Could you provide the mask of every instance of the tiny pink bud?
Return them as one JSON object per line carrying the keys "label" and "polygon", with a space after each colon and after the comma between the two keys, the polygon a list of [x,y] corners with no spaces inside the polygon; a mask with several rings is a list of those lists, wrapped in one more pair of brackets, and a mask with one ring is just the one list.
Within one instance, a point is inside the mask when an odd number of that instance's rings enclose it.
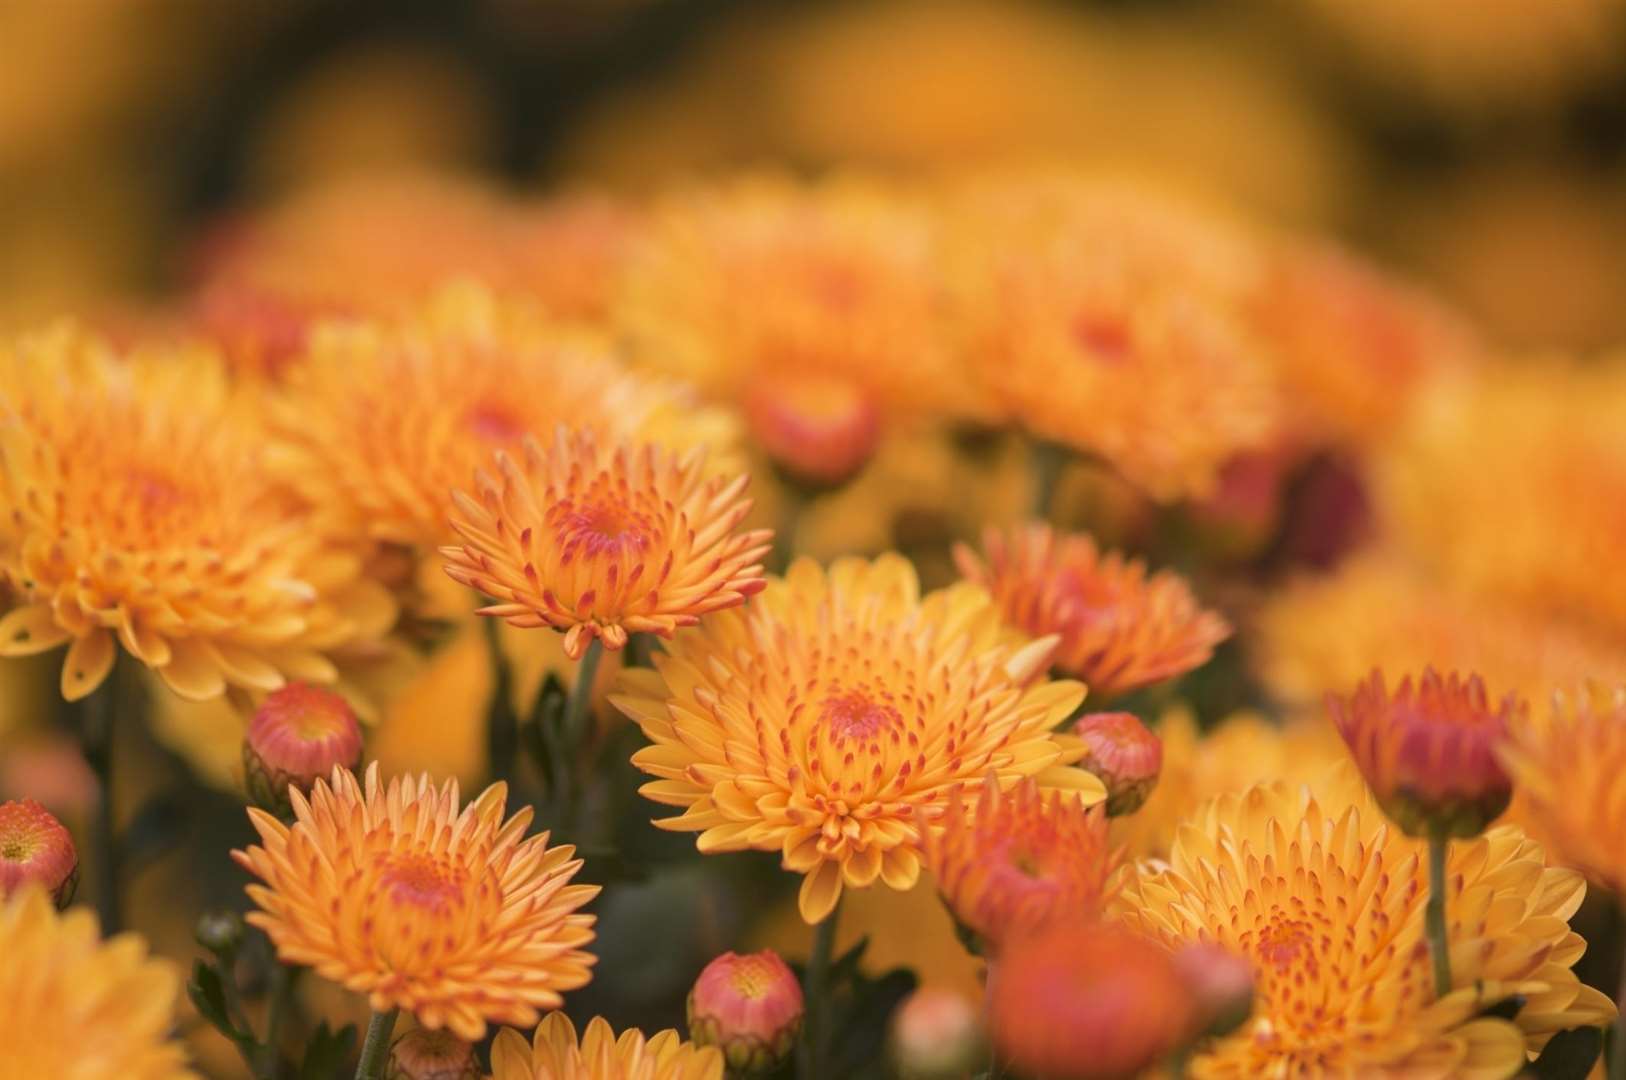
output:
{"label": "tiny pink bud", "polygon": [[0,899],[8,896],[30,883],[38,884],[48,891],[60,909],[70,902],[77,883],[78,860],[75,846],[67,829],[37,802],[25,799],[0,803]]}
{"label": "tiny pink bud", "polygon": [[789,1055],[800,1029],[804,1010],[803,994],[795,975],[775,951],[766,950],[743,956],[730,951],[714,959],[703,970],[688,997],[688,1022],[692,1040],[698,1045],[719,1047],[733,1073],[757,1076],[771,1071]]}
{"label": "tiny pink bud", "polygon": [[1142,805],[1156,785],[1162,766],[1162,741],[1134,715],[1126,712],[1087,713],[1075,724],[1075,732],[1085,743],[1086,753],[1079,765],[1100,779],[1107,788],[1108,796],[1105,806],[1109,818],[1130,814]]}
{"label": "tiny pink bud", "polygon": [[1175,954],[1175,963],[1192,996],[1196,1034],[1203,1036],[1222,1036],[1235,1030],[1245,1022],[1251,1013],[1254,993],[1254,976],[1252,966],[1246,958],[1217,944],[1204,942],[1188,946]]}
{"label": "tiny pink bud", "polygon": [[250,721],[243,747],[246,787],[254,804],[277,814],[288,809],[288,788],[293,785],[307,794],[316,780],[330,775],[335,766],[353,768],[361,761],[362,735],[354,712],[341,695],[326,689],[297,683],[284,686],[266,697]]}
{"label": "tiny pink bud", "polygon": [[415,1028],[400,1036],[392,1045],[385,1080],[477,1080],[481,1075],[473,1045],[444,1030]]}
{"label": "tiny pink bud", "polygon": [[836,487],[848,481],[866,465],[876,448],[880,431],[878,414],[874,406],[858,388],[843,380],[807,375],[793,377],[778,373],[770,380],[761,380],[745,393],[744,412],[752,434],[776,465],[797,482],[813,488]]}
{"label": "tiny pink bud", "polygon": [[892,1023],[891,1044],[893,1061],[904,1080],[955,1080],[972,1074],[987,1058],[984,1030],[977,1009],[963,996],[941,988],[925,987],[910,995],[897,1010]]}

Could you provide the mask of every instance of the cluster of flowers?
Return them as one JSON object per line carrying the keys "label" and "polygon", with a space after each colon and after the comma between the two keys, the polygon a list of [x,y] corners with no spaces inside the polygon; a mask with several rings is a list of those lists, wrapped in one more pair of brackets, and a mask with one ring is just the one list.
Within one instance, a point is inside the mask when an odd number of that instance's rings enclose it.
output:
{"label": "cluster of flowers", "polygon": [[[1033,1078],[1133,1077],[1162,1063],[1200,1075],[1513,1076],[1559,1033],[1608,1024],[1616,1007],[1571,971],[1585,944],[1569,927],[1587,880],[1626,889],[1626,698],[1578,692],[1535,720],[1521,697],[1494,702],[1477,676],[1418,670],[1392,691],[1378,673],[1327,706],[1360,775],[1323,753],[1304,787],[1279,781],[1204,794],[1178,779],[1161,841],[1137,832],[1184,763],[1134,713],[1213,656],[1232,629],[1184,580],[1057,523],[1092,514],[1129,535],[1173,514],[1229,559],[1260,559],[1328,458],[1375,453],[1436,389],[1476,379],[1483,346],[1452,314],[1341,255],[1099,177],[986,175],[913,192],[853,178],[813,185],[758,179],[677,193],[638,209],[583,200],[523,208],[464,194],[319,203],[245,226],[212,251],[205,282],[183,310],[95,331],[63,327],[0,344],[0,656],[65,649],[60,696],[85,703],[87,749],[106,770],[106,719],[145,668],[158,694],[218,704],[244,719],[231,738],[259,842],[233,853],[277,959],[365,996],[373,1013],[355,1076],[689,1079],[771,1072],[793,1055],[803,1079],[832,1077],[831,951],[839,905],[848,890],[910,890],[927,873],[988,975],[983,1017],[923,990],[895,1016],[898,1067],[913,1076],[969,1074],[985,1027],[1000,1063]],[[530,831],[533,818],[572,839],[605,660],[616,666],[607,703],[641,729],[642,794],[705,854],[770,851],[800,880],[798,911],[817,934],[804,978],[772,953],[719,956],[689,995],[689,1037],[573,1026],[558,1009],[593,977],[594,895],[576,847]],[[130,936],[100,942],[88,912],[68,911],[79,858],[68,831],[34,803],[0,805],[0,983],[16,1076],[190,1077],[170,1028],[177,978]],[[909,557],[798,556],[808,516],[883,469],[886,445],[952,426],[966,439],[1029,441],[1037,513],[987,514],[975,498],[944,512],[987,525],[979,546],[953,543],[936,590]],[[466,634],[479,614],[490,632],[488,692],[465,694],[489,722],[490,775],[518,779],[517,711],[537,714],[547,798],[509,815],[501,778],[465,804],[456,781],[366,766],[364,725],[400,723],[376,674],[400,650],[434,652],[437,621]],[[225,962],[191,993],[203,1017],[235,1039],[256,1076],[283,1076],[285,1045],[245,1024]],[[562,689],[519,694],[503,624],[556,646]],[[1337,557],[1360,515],[1334,500],[1291,545],[1307,560]],[[781,528],[757,528],[745,489],[758,464]],[[1583,546],[1620,524],[1619,505],[1585,508]],[[232,956],[243,931],[228,925],[199,932],[216,956]],[[857,504],[899,535],[898,501]],[[1546,570],[1558,603],[1585,568]],[[106,921],[116,878],[95,880]]]}

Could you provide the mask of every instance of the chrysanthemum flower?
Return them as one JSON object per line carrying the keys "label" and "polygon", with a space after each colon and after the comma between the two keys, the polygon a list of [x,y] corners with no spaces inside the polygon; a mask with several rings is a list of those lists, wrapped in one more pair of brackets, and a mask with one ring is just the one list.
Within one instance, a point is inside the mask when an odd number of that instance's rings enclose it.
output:
{"label": "chrysanthemum flower", "polygon": [[1052,662],[1058,670],[1083,680],[1097,696],[1110,696],[1185,673],[1207,661],[1214,647],[1231,632],[1222,617],[1200,608],[1185,582],[1170,571],[1149,574],[1144,563],[1115,552],[1103,553],[1087,534],[1057,534],[1046,524],[1031,523],[1003,533],[990,528],[985,534],[986,562],[963,544],[955,548],[955,560],[963,576],[991,592],[1008,622],[1027,634],[1061,636]]}
{"label": "chrysanthemum flower", "polygon": [[318,329],[303,360],[289,372],[285,391],[275,398],[274,419],[283,466],[292,484],[319,510],[343,515],[342,526],[390,542],[428,548],[448,541],[452,491],[467,488],[476,470],[489,465],[494,450],[518,451],[527,434],[547,441],[559,425],[589,430],[606,442],[649,441],[679,452],[705,446],[726,457],[738,435],[734,421],[721,411],[701,406],[685,387],[626,369],[612,357],[605,343],[504,312],[493,294],[474,285],[460,285],[440,291],[417,318],[388,322],[333,322]]}
{"label": "chrysanthemum flower", "polygon": [[935,223],[925,204],[855,180],[836,180],[805,187],[780,178],[750,177],[727,185],[673,194],[655,212],[646,242],[630,260],[620,318],[641,360],[694,382],[714,396],[735,401],[757,380],[797,373],[845,381],[886,413],[976,415],[988,412],[945,339]]}
{"label": "chrysanthemum flower", "polygon": [[1029,778],[1004,793],[995,785],[985,785],[973,808],[953,798],[941,830],[925,834],[926,861],[947,904],[961,924],[996,949],[1009,938],[1059,920],[1093,918],[1099,914],[1108,896],[1108,880],[1117,862],[1108,845],[1106,816],[1099,807],[1085,808],[1075,796],[1061,791],[1044,792]]}
{"label": "chrysanthemum flower", "polygon": [[568,884],[581,865],[570,845],[547,848],[547,833],[524,838],[533,812],[527,806],[503,822],[506,785],[495,784],[461,810],[455,781],[435,788],[428,777],[394,779],[385,787],[375,762],[367,771],[364,788],[349,771],[335,768],[330,781],[316,783],[309,798],[291,792],[295,822],[290,826],[255,808],[248,811],[264,845],[232,853],[238,863],[265,882],[247,887],[260,909],[246,917],[270,936],[282,962],[312,967],[323,977],[366,995],[375,1012],[403,1007],[428,1029],[445,1028],[469,1042],[483,1038],[488,1021],[528,1026],[562,1003],[560,994],[588,983],[594,958],[586,952],[594,916],[577,913],[599,887]]}
{"label": "chrysanthemum flower", "polygon": [[180,984],[178,974],[168,962],[148,957],[146,944],[131,933],[101,942],[95,917],[82,907],[58,916],[44,890],[30,885],[0,904],[0,1015],[6,1019],[5,1050],[0,1055],[0,1075],[10,1080],[195,1080],[180,1045],[169,1038]]}
{"label": "chrysanthemum flower", "polygon": [[1083,698],[1083,688],[1072,682],[1046,682],[1041,676],[1055,641],[1012,642],[985,592],[964,584],[921,597],[913,566],[897,555],[874,560],[843,559],[826,570],[801,558],[745,609],[720,613],[676,637],[651,669],[627,671],[614,704],[640,725],[654,744],[634,754],[633,763],[658,778],[641,789],[650,799],[685,811],[655,823],[665,829],[697,832],[701,852],[753,849],[782,852],[785,869],[804,875],[798,906],[807,923],[820,922],[838,902],[844,886],[864,888],[879,879],[892,889],[909,889],[918,878],[925,832],[939,828],[957,787],[975,798],[991,771],[1003,787],[1032,775],[1042,786],[1076,790],[1087,804],[1105,797],[1098,779],[1072,766],[1083,751],[1075,737],[1053,733]]}
{"label": "chrysanthemum flower", "polygon": [[1511,740],[1500,749],[1517,784],[1522,813],[1552,846],[1556,857],[1626,898],[1626,691],[1606,692],[1596,687],[1556,698],[1551,712],[1536,719],[1525,717],[1512,725]]}
{"label": "chrysanthemum flower", "polygon": [[329,775],[335,767],[351,769],[359,765],[362,753],[362,734],[354,711],[339,693],[295,682],[271,693],[260,703],[248,725],[242,752],[246,787],[254,803],[274,812],[287,810],[290,784],[307,793],[316,781]]}
{"label": "chrysanthemum flower", "polygon": [[263,691],[278,688],[287,677],[330,683],[338,674],[326,654],[385,633],[394,621],[394,604],[381,587],[361,577],[360,559],[334,548],[274,482],[266,466],[266,442],[251,401],[230,390],[214,356],[185,350],[118,357],[104,343],[64,329],[0,347],[0,506],[0,573],[21,595],[22,605],[0,620],[0,656],[26,655],[70,643],[61,679],[64,697],[75,700],[93,691],[111,670],[118,645],[158,673],[175,693],[194,700],[216,697],[229,685]]}
{"label": "chrysanthemum flower", "polygon": [[686,1014],[691,1037],[697,1045],[719,1047],[730,1069],[745,1077],[767,1073],[788,1058],[800,1032],[805,1010],[804,996],[796,975],[775,951],[768,949],[745,955],[728,952],[712,960],[701,973],[687,997]]}
{"label": "chrysanthemum flower", "polygon": [[455,580],[497,600],[480,611],[522,627],[550,627],[565,632],[565,651],[576,660],[596,637],[611,651],[625,646],[629,633],[648,632],[669,638],[677,627],[693,625],[705,614],[740,604],[765,585],[759,560],[768,550],[769,531],[735,531],[752,506],[742,495],[749,478],[743,474],[730,481],[706,476],[703,450],[678,458],[649,443],[631,448],[599,441],[589,430],[571,432],[561,427],[547,446],[527,438],[522,463],[499,453],[497,478],[479,473],[478,501],[458,492],[452,523],[464,544],[443,549],[447,573]]}
{"label": "chrysanthemum flower", "polygon": [[1409,835],[1475,836],[1506,809],[1512,793],[1511,781],[1497,758],[1496,749],[1525,708],[1512,694],[1493,704],[1479,676],[1440,675],[1429,667],[1416,682],[1408,675],[1391,695],[1380,672],[1375,671],[1346,698],[1328,694],[1328,710],[1380,806]]}
{"label": "chrysanthemum flower", "polygon": [[564,1013],[554,1012],[541,1022],[530,1045],[518,1031],[503,1029],[492,1046],[493,1080],[723,1080],[725,1060],[715,1047],[700,1048],[681,1040],[674,1030],[663,1031],[649,1038],[632,1028],[617,1037],[606,1021],[597,1017],[590,1022],[578,1046],[576,1030]]}
{"label": "chrysanthemum flower", "polygon": [[1131,1080],[1171,1054],[1190,1037],[1194,1011],[1193,1001],[1170,955],[1156,944],[1111,925],[1076,921],[1056,924],[1033,935],[1018,937],[990,969],[988,1008],[991,1032],[1002,1059],[1024,1074],[1050,1080]]}
{"label": "chrysanthemum flower", "polygon": [[30,799],[0,802],[0,901],[30,884],[42,886],[60,908],[70,901],[77,881],[78,857],[71,835],[61,823],[38,803]]}
{"label": "chrysanthemum flower", "polygon": [[[1575,871],[1546,867],[1542,850],[1515,827],[1503,826],[1449,846],[1446,911],[1453,990],[1436,1000],[1423,919],[1428,890],[1423,844],[1390,828],[1357,777],[1346,767],[1318,794],[1277,782],[1219,798],[1200,811],[1175,842],[1166,871],[1145,870],[1121,892],[1116,908],[1125,923],[1177,948],[1199,941],[1213,941],[1251,958],[1257,979],[1253,1018],[1234,1034],[1207,1044],[1190,1065],[1194,1076],[1343,1075],[1399,1077],[1511,1076],[1555,1031],[1608,1022],[1615,1010],[1606,997],[1579,982],[1570,968],[1585,948],[1566,922],[1584,898],[1585,882]],[[1512,1021],[1482,1016],[1490,1005],[1518,994],[1526,1000]]]}

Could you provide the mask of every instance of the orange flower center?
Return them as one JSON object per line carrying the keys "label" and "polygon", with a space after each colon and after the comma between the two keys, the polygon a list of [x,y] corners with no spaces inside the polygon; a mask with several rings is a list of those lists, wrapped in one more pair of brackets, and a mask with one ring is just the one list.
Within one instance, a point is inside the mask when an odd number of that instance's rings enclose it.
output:
{"label": "orange flower center", "polygon": [[1072,331],[1074,341],[1091,359],[1107,365],[1117,365],[1129,360],[1132,343],[1127,325],[1120,319],[1086,313],[1073,320]]}
{"label": "orange flower center", "polygon": [[1258,935],[1256,953],[1261,961],[1281,971],[1298,964],[1306,966],[1313,975],[1316,966],[1313,952],[1315,939],[1312,925],[1306,921],[1277,915]]}
{"label": "orange flower center", "polygon": [[466,872],[446,861],[422,854],[386,856],[384,867],[379,875],[379,882],[390,899],[398,905],[409,905],[438,914],[444,913],[463,899],[467,882]]}
{"label": "orange flower center", "polygon": [[730,973],[730,985],[741,997],[753,1000],[760,1000],[766,998],[774,987],[776,972],[768,965],[752,957],[742,957]]}
{"label": "orange flower center", "polygon": [[1123,599],[1123,591],[1112,581],[1100,575],[1081,573],[1069,566],[1057,573],[1056,592],[1070,602],[1071,616],[1075,622],[1091,624],[1105,624],[1115,620]]}
{"label": "orange flower center", "polygon": [[650,537],[655,531],[652,524],[630,507],[617,503],[599,503],[569,510],[560,517],[556,534],[560,547],[567,550],[577,547],[592,556],[644,551],[650,544]]}
{"label": "orange flower center", "polygon": [[902,725],[902,718],[896,709],[888,705],[877,704],[860,692],[851,691],[833,695],[825,700],[821,714],[821,720],[835,741],[855,740],[869,743]]}

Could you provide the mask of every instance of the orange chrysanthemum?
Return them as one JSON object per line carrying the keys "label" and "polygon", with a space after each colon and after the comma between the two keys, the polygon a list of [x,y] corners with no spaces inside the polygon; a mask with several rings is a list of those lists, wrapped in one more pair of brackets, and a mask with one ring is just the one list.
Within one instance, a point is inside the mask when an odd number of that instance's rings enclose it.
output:
{"label": "orange chrysanthemum", "polygon": [[232,853],[237,862],[265,882],[247,887],[260,909],[247,920],[267,932],[283,962],[313,967],[321,976],[368,995],[373,1010],[408,1009],[425,1028],[446,1029],[471,1042],[483,1038],[488,1021],[532,1026],[544,1010],[560,1007],[561,993],[587,984],[594,958],[585,951],[594,917],[577,911],[598,893],[598,886],[568,884],[581,865],[570,845],[547,848],[548,833],[524,838],[533,810],[526,806],[504,822],[506,786],[498,782],[461,810],[455,781],[436,788],[428,777],[395,779],[383,785],[376,762],[367,770],[364,788],[349,771],[335,768],[330,781],[316,783],[309,798],[291,790],[295,822],[290,826],[255,808],[248,811],[264,845]]}
{"label": "orange chrysanthemum", "polygon": [[1087,809],[1074,797],[1062,792],[1042,792],[1031,778],[1002,793],[996,785],[985,785],[973,809],[953,798],[941,831],[928,831],[925,836],[926,861],[944,898],[960,923],[996,948],[1011,937],[1060,920],[1097,918],[1108,896],[1108,881],[1117,861],[1108,848],[1106,816],[1099,805]]}
{"label": "orange chrysanthemum", "polygon": [[871,184],[842,179],[806,187],[778,178],[756,177],[672,196],[655,213],[646,243],[630,261],[621,319],[641,359],[693,381],[715,396],[737,401],[754,383],[790,374],[846,381],[877,407],[888,413],[974,415],[985,412],[949,347],[943,331],[934,219],[924,206]]}
{"label": "orange chrysanthemum", "polygon": [[559,429],[548,448],[528,437],[522,464],[500,452],[497,459],[499,478],[478,474],[478,501],[458,492],[452,524],[465,543],[443,549],[447,573],[455,580],[497,600],[480,611],[522,627],[550,627],[565,632],[565,652],[578,659],[595,637],[613,651],[625,646],[629,633],[646,632],[669,638],[676,628],[695,624],[705,614],[740,604],[765,585],[759,560],[768,550],[769,531],[735,532],[752,505],[742,495],[749,477],[707,479],[702,450],[677,458],[650,444],[632,448],[601,442],[590,432]]}
{"label": "orange chrysanthemum", "polygon": [[1098,779],[1072,766],[1083,752],[1077,738],[1053,732],[1083,698],[1082,686],[1040,679],[1055,641],[1012,642],[985,592],[964,584],[920,598],[917,574],[906,560],[891,554],[873,561],[840,559],[827,570],[801,558],[744,610],[723,613],[677,636],[651,669],[626,671],[614,704],[640,725],[654,744],[634,754],[634,763],[659,779],[641,788],[655,802],[683,808],[682,815],[657,821],[661,828],[697,832],[702,853],[751,849],[782,852],[785,869],[804,875],[798,906],[807,923],[820,922],[838,902],[844,885],[865,888],[879,878],[892,889],[909,889],[918,878],[925,833],[939,827],[958,785],[975,798],[991,771],[1003,787],[1031,775],[1043,786],[1075,790],[1089,804],[1106,795]]}
{"label": "orange chrysanthemum", "polygon": [[563,1013],[552,1013],[543,1020],[530,1045],[519,1032],[504,1028],[492,1046],[493,1080],[723,1080],[725,1062],[720,1051],[713,1047],[701,1048],[681,1040],[674,1030],[663,1031],[647,1039],[636,1029],[628,1029],[618,1038],[603,1018],[592,1019],[578,1046],[575,1028]]}
{"label": "orange chrysanthemum", "polygon": [[973,367],[997,405],[1029,430],[1047,439],[1100,456],[1152,495],[1164,501],[1211,492],[1221,467],[1237,453],[1266,446],[1278,427],[1279,402],[1268,357],[1241,317],[1241,293],[1257,274],[1256,254],[1242,245],[1210,240],[1189,214],[1156,212],[1156,201],[1133,197],[1119,188],[1081,184],[1075,192],[1054,184],[1033,195],[1032,209],[1005,191],[988,211],[971,202],[954,307]]}
{"label": "orange chrysanthemum", "polygon": [[442,289],[415,320],[333,323],[320,328],[303,360],[289,372],[285,391],[275,399],[275,426],[289,478],[318,509],[342,515],[341,526],[389,542],[426,547],[448,542],[453,490],[463,489],[499,448],[517,452],[527,434],[547,441],[560,424],[590,430],[607,442],[634,440],[660,443],[677,452],[704,446],[725,454],[737,438],[734,421],[719,410],[702,407],[684,387],[624,369],[599,340],[504,313],[491,293],[473,285]]}
{"label": "orange chrysanthemum", "polygon": [[105,344],[71,330],[59,330],[0,347],[0,564],[0,574],[17,590],[23,604],[0,620],[0,656],[26,655],[71,642],[62,674],[62,694],[76,700],[96,688],[111,670],[118,645],[158,673],[177,694],[190,699],[216,698],[230,685],[260,691],[277,689],[287,677],[330,683],[338,675],[326,654],[385,633],[394,621],[394,604],[380,586],[361,577],[361,560],[326,543],[298,505],[276,486],[267,465],[266,440],[252,402],[229,388],[216,357],[202,352],[161,351],[120,358]]}
{"label": "orange chrysanthemum", "polygon": [[58,915],[44,889],[29,885],[0,904],[0,1015],[6,1019],[5,1048],[0,1054],[0,1078],[10,1080],[196,1080],[178,1043],[169,1038],[181,979],[170,963],[149,957],[145,943],[131,933],[101,942],[95,917],[83,907]]}
{"label": "orange chrysanthemum", "polygon": [[1375,671],[1346,698],[1328,695],[1328,710],[1380,806],[1409,835],[1473,836],[1505,810],[1512,795],[1511,783],[1495,752],[1524,706],[1512,695],[1493,705],[1479,676],[1463,678],[1454,673],[1442,678],[1430,667],[1415,683],[1408,675],[1391,695],[1380,672]]}
{"label": "orange chrysanthemum", "polygon": [[[1579,873],[1545,866],[1542,850],[1515,827],[1502,826],[1450,846],[1446,907],[1454,989],[1435,1000],[1424,923],[1427,882],[1423,845],[1390,828],[1356,776],[1346,768],[1317,794],[1279,782],[1217,799],[1199,812],[1175,843],[1166,870],[1146,869],[1121,892],[1116,908],[1125,923],[1174,947],[1210,940],[1252,959],[1256,977],[1253,1017],[1233,1034],[1206,1044],[1190,1063],[1193,1077],[1348,1075],[1379,1077],[1513,1076],[1555,1031],[1608,1022],[1615,1009],[1605,996],[1579,982],[1570,968],[1586,947],[1566,922],[1584,898],[1585,884]],[[1490,1005],[1518,994],[1525,1001],[1512,1021],[1482,1016]]]}
{"label": "orange chrysanthemum", "polygon": [[1609,694],[1593,687],[1579,694],[1556,696],[1551,712],[1535,721],[1526,718],[1512,726],[1512,738],[1501,751],[1517,784],[1520,811],[1552,845],[1556,856],[1626,899],[1626,689]]}
{"label": "orange chrysanthemum", "polygon": [[1084,680],[1095,695],[1110,696],[1185,673],[1207,661],[1215,645],[1229,636],[1230,628],[1220,616],[1200,608],[1185,582],[1170,571],[1148,575],[1146,564],[1114,552],[1102,553],[1088,534],[1057,534],[1046,524],[1029,524],[1003,532],[990,528],[985,534],[986,562],[965,545],[955,547],[955,561],[964,577],[992,592],[1007,621],[1027,634],[1061,636],[1053,661],[1057,669]]}

